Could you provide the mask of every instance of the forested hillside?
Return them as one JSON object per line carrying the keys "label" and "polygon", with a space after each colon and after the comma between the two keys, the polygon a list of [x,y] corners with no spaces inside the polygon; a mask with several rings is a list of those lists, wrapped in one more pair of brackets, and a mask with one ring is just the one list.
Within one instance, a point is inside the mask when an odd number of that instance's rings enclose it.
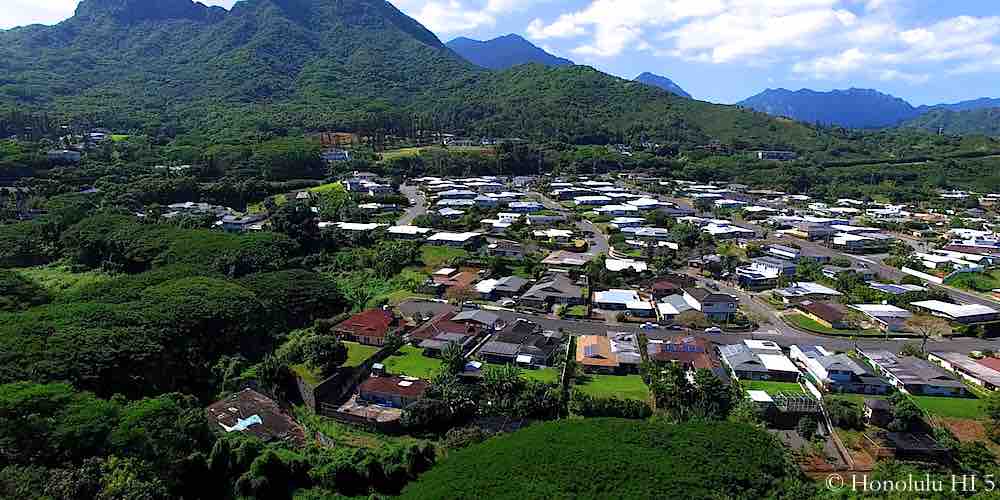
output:
{"label": "forested hillside", "polygon": [[12,111],[172,137],[188,133],[209,134],[213,140],[235,139],[249,133],[295,130],[382,130],[401,135],[429,129],[552,140],[592,142],[623,142],[635,140],[667,140],[693,146],[714,140],[730,143],[742,141],[752,146],[815,149],[818,132],[805,126],[730,107],[680,99],[668,93],[582,67],[550,68],[527,66],[500,73],[477,68],[447,49],[433,34],[382,0],[243,0],[229,12],[197,6],[188,0],[117,1],[83,0],[74,17],[54,27],[33,26],[0,33],[0,105]]}

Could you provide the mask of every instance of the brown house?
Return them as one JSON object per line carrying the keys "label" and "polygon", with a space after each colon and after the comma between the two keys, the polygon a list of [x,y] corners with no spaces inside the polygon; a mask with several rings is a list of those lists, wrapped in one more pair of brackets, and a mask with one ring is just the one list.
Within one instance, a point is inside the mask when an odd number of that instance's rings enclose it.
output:
{"label": "brown house", "polygon": [[334,327],[334,333],[344,340],[353,341],[370,346],[382,346],[387,335],[399,328],[400,323],[390,310],[380,309],[371,309],[357,314],[340,323]]}
{"label": "brown house", "polygon": [[218,432],[239,432],[254,436],[266,442],[273,441],[285,441],[300,445],[305,444],[305,433],[303,428],[273,400],[251,389],[246,388],[206,407],[206,417],[210,428]]}
{"label": "brown house", "polygon": [[415,341],[432,339],[442,334],[459,334],[467,336],[476,336],[481,332],[481,328],[474,323],[470,322],[463,322],[452,320],[459,313],[452,311],[445,311],[438,314],[428,321],[410,333],[409,337]]}
{"label": "brown house", "polygon": [[613,373],[619,370],[620,364],[617,355],[612,352],[609,338],[605,336],[594,335],[580,336],[577,341],[576,361],[586,372],[607,373]]}
{"label": "brown house", "polygon": [[807,301],[798,302],[795,306],[801,313],[828,328],[840,329],[844,329],[848,327],[847,320],[847,311],[845,307],[839,304],[822,302]]}
{"label": "brown house", "polygon": [[397,408],[405,408],[422,398],[429,385],[427,382],[410,377],[392,376],[378,376],[367,379],[358,386],[358,398],[369,403]]}

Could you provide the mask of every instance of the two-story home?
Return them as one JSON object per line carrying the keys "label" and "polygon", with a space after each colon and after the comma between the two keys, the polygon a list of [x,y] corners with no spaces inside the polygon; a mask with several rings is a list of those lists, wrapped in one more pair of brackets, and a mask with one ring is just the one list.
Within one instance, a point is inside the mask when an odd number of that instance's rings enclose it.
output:
{"label": "two-story home", "polygon": [[715,321],[727,321],[733,317],[738,309],[738,299],[733,296],[725,294],[713,292],[700,288],[685,288],[683,291],[683,297],[686,303],[693,309],[700,311],[709,319]]}
{"label": "two-story home", "polygon": [[815,381],[828,391],[842,393],[883,394],[887,392],[889,387],[887,383],[867,370],[861,365],[845,354],[835,354],[820,346],[801,346],[793,345],[790,349],[789,357],[802,365]]}

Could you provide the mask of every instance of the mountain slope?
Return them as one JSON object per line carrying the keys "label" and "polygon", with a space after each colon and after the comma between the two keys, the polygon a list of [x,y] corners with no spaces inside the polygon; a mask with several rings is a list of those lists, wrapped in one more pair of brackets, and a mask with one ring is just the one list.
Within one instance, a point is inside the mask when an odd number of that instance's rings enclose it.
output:
{"label": "mountain slope", "polygon": [[900,126],[908,128],[915,128],[937,133],[938,132],[950,135],[962,135],[979,134],[991,136],[1000,136],[1000,106],[990,108],[975,108],[959,111],[953,111],[946,109],[932,109],[918,117],[905,122]]}
{"label": "mountain slope", "polygon": [[451,40],[445,45],[470,62],[478,66],[490,69],[501,70],[524,64],[535,63],[547,66],[567,66],[575,64],[568,59],[557,57],[534,45],[525,39],[515,34],[511,34],[486,41],[480,41],[462,37]]}
{"label": "mountain slope", "polygon": [[634,81],[660,88],[675,95],[688,98],[692,96],[674,82],[668,78],[648,72],[644,72],[635,78]]}
{"label": "mountain slope", "polygon": [[963,111],[970,111],[991,108],[1000,108],[1000,99],[996,98],[978,98],[980,99],[969,100],[951,104],[941,104],[930,106],[921,106],[917,108],[920,112],[925,112],[937,110],[954,111],[958,112]]}
{"label": "mountain slope", "polygon": [[231,141],[288,131],[339,130],[404,134],[422,130],[443,130],[464,134],[594,143],[641,139],[693,146],[716,141],[748,147],[768,147],[807,150],[832,142],[807,126],[740,109],[678,98],[642,84],[626,81],[585,67],[526,65],[500,72],[479,69],[447,48],[429,31],[382,0],[242,0],[229,12],[183,0],[82,0],[74,17],[56,26],[33,26],[0,32],[0,112],[43,113],[69,122],[138,130],[166,138],[189,134],[196,141]]}
{"label": "mountain slope", "polygon": [[877,128],[896,125],[903,121],[917,116],[917,111],[906,101],[874,90],[853,88],[846,90],[835,90],[828,92],[818,92],[807,89],[792,91],[785,89],[768,89],[739,103],[739,105],[777,116],[783,116],[809,123],[819,123],[854,128]]}

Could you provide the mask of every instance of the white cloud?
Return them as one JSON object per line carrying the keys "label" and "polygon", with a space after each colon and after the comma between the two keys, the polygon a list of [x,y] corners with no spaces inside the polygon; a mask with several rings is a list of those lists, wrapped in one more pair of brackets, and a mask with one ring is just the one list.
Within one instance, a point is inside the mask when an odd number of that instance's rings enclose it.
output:
{"label": "white cloud", "polygon": [[612,58],[629,51],[647,51],[659,57],[672,57],[700,63],[737,64],[759,67],[786,65],[793,74],[813,78],[847,78],[860,74],[875,79],[919,84],[928,81],[930,74],[949,71],[988,71],[997,67],[994,61],[1000,60],[1000,17],[959,16],[926,23],[905,22],[907,17],[902,15],[904,3],[897,0],[593,0],[578,11],[563,13],[547,21],[537,17],[527,27],[527,32],[534,40],[564,39],[576,45],[572,52],[590,58]]}
{"label": "white cloud", "polygon": [[[0,29],[4,29],[33,24],[55,24],[72,16],[80,0],[0,0]],[[216,5],[229,9],[238,0],[199,0],[200,2],[211,6]]]}
{"label": "white cloud", "polygon": [[466,32],[485,26],[494,26],[499,16],[520,11],[543,0],[473,0],[469,1],[461,0],[394,0],[393,3],[437,34],[446,34]]}

